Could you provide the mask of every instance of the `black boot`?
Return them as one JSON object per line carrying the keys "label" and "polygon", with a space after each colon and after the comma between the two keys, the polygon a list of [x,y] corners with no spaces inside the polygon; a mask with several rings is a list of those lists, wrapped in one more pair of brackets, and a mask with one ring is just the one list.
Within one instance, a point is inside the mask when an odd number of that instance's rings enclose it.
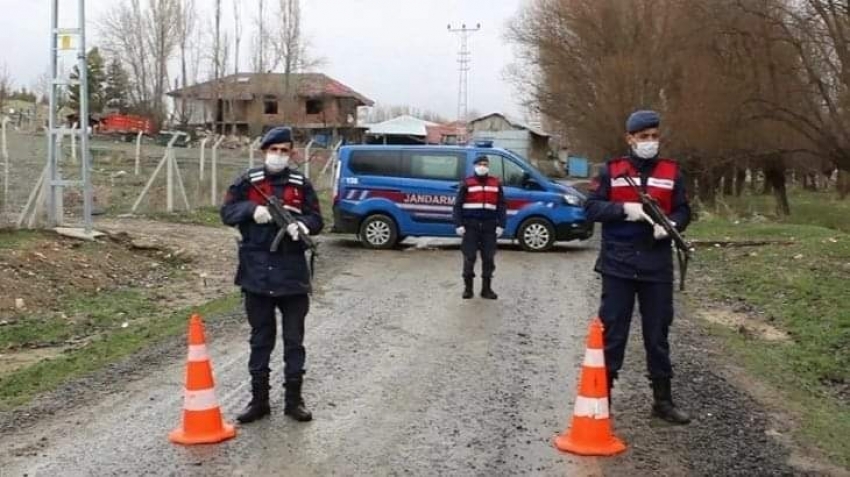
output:
{"label": "black boot", "polygon": [[483,281],[482,289],[481,293],[481,297],[487,299],[494,300],[498,299],[498,295],[491,289],[491,278],[484,278]]}
{"label": "black boot", "polygon": [[312,421],[312,415],[310,411],[306,409],[301,393],[303,381],[299,380],[297,381],[288,381],[285,385],[285,415],[289,416],[293,419],[300,422]]}
{"label": "black boot", "polygon": [[237,420],[241,423],[249,423],[260,419],[270,414],[269,395],[269,384],[268,377],[255,378],[255,376],[252,380],[252,399],[243,413],[237,416]]}
{"label": "black boot", "polygon": [[682,425],[690,423],[690,418],[688,414],[675,406],[672,399],[671,382],[671,378],[654,378],[652,384],[654,402],[652,410],[652,415],[673,424]]}
{"label": "black boot", "polygon": [[473,278],[464,278],[464,289],[462,297],[464,299],[470,299],[474,296],[473,287]]}

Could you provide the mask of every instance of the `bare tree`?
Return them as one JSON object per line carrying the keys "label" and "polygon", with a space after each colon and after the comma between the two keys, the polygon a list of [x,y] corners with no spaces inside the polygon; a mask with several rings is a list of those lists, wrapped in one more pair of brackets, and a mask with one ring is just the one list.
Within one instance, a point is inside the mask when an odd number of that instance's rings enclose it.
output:
{"label": "bare tree", "polygon": [[[190,56],[193,53],[189,50],[194,46],[196,49],[198,45],[192,45],[192,39],[196,29],[197,19],[197,13],[195,0],[183,0],[181,8],[181,21],[179,33],[180,64],[181,66],[181,88],[186,89],[189,83],[189,66],[192,61]],[[186,126],[189,122],[192,116],[192,112],[189,107],[188,99],[185,95],[181,95],[181,102],[177,117],[180,124]],[[197,61],[195,61],[195,75],[196,77],[197,69]]]}
{"label": "bare tree", "polygon": [[253,57],[252,70],[257,73],[267,73],[267,67],[272,63],[271,55],[273,54],[273,48],[270,48],[270,42],[267,33],[267,23],[266,16],[267,12],[265,0],[258,0],[258,16],[255,22],[257,28],[257,32],[253,40],[253,45],[254,53]]}
{"label": "bare tree", "polygon": [[116,2],[101,20],[100,32],[104,40],[106,50],[114,57],[121,58],[129,67],[132,72],[133,86],[131,97],[137,109],[152,115],[159,124],[165,119],[164,93],[169,84],[169,74],[168,65],[179,45],[182,20],[182,12],[180,0],[149,0],[144,4],[139,0],[121,0]]}

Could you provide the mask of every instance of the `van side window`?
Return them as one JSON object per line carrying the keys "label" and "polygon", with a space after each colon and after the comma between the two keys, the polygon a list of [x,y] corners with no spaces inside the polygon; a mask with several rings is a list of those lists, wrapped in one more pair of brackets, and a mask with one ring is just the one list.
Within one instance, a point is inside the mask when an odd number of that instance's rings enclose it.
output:
{"label": "van side window", "polygon": [[523,188],[523,179],[525,172],[522,168],[510,160],[500,155],[492,154],[486,154],[490,164],[490,174],[500,180],[504,186]]}
{"label": "van side window", "polygon": [[525,176],[525,171],[519,166],[509,160],[505,159],[503,169],[503,185],[508,186],[522,188],[524,187],[523,179]]}
{"label": "van side window", "polygon": [[462,152],[430,151],[405,151],[403,163],[407,173],[405,176],[416,179],[423,179],[457,181],[461,180],[465,163],[466,154]]}
{"label": "van side window", "polygon": [[401,155],[399,151],[359,150],[351,152],[349,167],[356,175],[390,176],[394,177],[403,175],[401,164]]}

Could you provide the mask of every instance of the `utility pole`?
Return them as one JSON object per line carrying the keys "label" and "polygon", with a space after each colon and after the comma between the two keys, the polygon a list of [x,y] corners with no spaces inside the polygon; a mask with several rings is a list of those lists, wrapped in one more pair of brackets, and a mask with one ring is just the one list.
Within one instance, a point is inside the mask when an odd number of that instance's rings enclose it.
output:
{"label": "utility pole", "polygon": [[[64,216],[62,200],[64,187],[80,187],[83,192],[83,219],[86,234],[92,234],[92,206],[91,159],[88,134],[89,118],[85,12],[85,0],[78,0],[78,24],[76,28],[59,28],[59,0],[52,0],[50,18],[50,64],[51,78],[49,99],[48,152],[46,171],[46,179],[43,185],[47,192],[47,206],[48,226],[53,227],[63,224]],[[79,129],[70,130],[70,134],[79,134],[81,151],[81,180],[75,181],[62,179],[58,159],[57,139],[67,131],[64,127],[60,127],[57,111],[58,107],[59,88],[79,83]],[[63,51],[72,50],[73,37],[77,38],[77,55],[79,74],[79,80],[69,80],[61,77],[58,66]]]}
{"label": "utility pole", "polygon": [[465,23],[459,28],[453,28],[451,24],[447,25],[449,33],[460,35],[461,41],[460,48],[458,52],[459,83],[458,90],[458,102],[457,119],[459,123],[459,141],[466,131],[461,132],[460,124],[465,123],[468,119],[469,86],[468,81],[471,68],[472,53],[469,47],[469,37],[481,29],[480,22],[474,28],[468,27]]}

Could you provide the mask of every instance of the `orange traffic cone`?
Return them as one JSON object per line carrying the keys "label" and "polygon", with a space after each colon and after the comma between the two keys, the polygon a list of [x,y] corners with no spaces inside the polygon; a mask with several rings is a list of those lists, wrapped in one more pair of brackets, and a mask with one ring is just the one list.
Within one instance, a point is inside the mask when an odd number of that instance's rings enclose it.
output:
{"label": "orange traffic cone", "polygon": [[215,394],[212,370],[205,342],[204,327],[200,316],[196,314],[191,317],[189,325],[188,352],[186,382],[184,401],[182,427],[176,429],[169,434],[169,440],[175,443],[187,445],[217,443],[235,437],[235,427],[224,422],[221,413]]}
{"label": "orange traffic cone", "polygon": [[572,424],[569,430],[556,438],[554,444],[559,450],[585,456],[611,456],[626,450],[626,445],[612,433],[608,400],[607,375],[604,359],[603,326],[597,317],[590,325],[587,347],[582,369],[578,394],[575,404]]}

